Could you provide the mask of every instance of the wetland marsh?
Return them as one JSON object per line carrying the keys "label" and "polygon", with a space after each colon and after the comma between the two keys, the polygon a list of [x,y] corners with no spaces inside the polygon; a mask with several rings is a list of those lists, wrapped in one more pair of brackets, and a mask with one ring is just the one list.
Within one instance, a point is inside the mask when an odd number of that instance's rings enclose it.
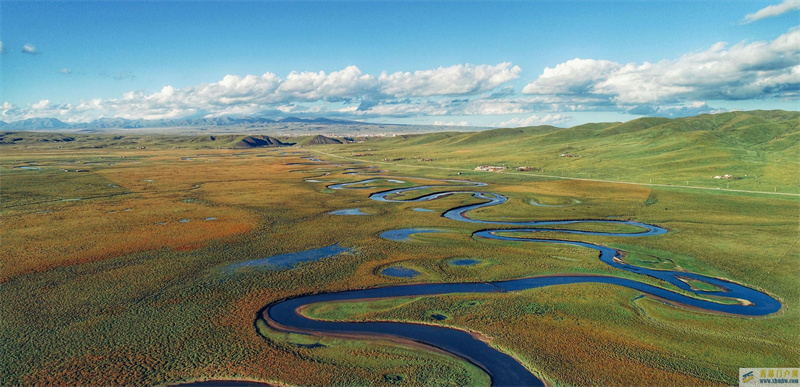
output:
{"label": "wetland marsh", "polygon": [[[166,149],[56,152],[46,149],[16,149],[3,153],[3,282],[3,384],[46,383],[153,384],[212,379],[230,379],[293,384],[446,384],[479,385],[544,381],[555,384],[644,384],[656,377],[679,384],[732,383],[739,365],[782,366],[799,358],[797,347],[797,253],[794,248],[798,199],[793,198],[492,174],[454,177],[452,172],[405,167],[357,168],[347,159],[308,155],[307,150],[194,151]],[[75,174],[54,167],[78,159],[87,172]],[[330,213],[352,208],[373,216],[337,216]],[[36,304],[50,318],[35,317],[25,305]],[[19,169],[17,160],[35,161],[38,170]],[[445,338],[453,335],[461,347],[453,349]],[[432,342],[414,335],[429,329]],[[35,241],[36,249],[25,249],[23,241]]]}

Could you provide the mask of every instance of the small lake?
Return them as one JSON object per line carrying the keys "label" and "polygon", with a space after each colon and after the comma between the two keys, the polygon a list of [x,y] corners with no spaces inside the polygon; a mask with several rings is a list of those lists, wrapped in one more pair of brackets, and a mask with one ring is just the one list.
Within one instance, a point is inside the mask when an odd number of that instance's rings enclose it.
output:
{"label": "small lake", "polygon": [[471,266],[476,265],[482,262],[482,261],[475,259],[454,259],[447,262],[450,264],[456,266]]}
{"label": "small lake", "polygon": [[434,212],[434,210],[421,208],[414,208],[413,210],[417,212]]}
{"label": "small lake", "polygon": [[382,238],[395,241],[408,241],[409,237],[414,234],[425,233],[437,233],[446,232],[443,230],[436,229],[416,228],[409,228],[405,229],[392,230],[379,234]]}
{"label": "small lake", "polygon": [[236,263],[227,266],[227,270],[233,270],[244,267],[261,267],[276,270],[290,269],[299,263],[304,262],[317,261],[321,259],[337,255],[352,249],[341,247],[337,244],[330,246],[293,253],[282,254],[273,256],[267,258],[259,259]]}
{"label": "small lake", "polygon": [[412,278],[421,274],[416,270],[400,266],[392,266],[381,270],[381,274],[388,276],[394,277],[407,278]]}
{"label": "small lake", "polygon": [[371,214],[362,212],[359,208],[355,208],[353,209],[346,209],[329,212],[329,214],[334,215],[373,215]]}

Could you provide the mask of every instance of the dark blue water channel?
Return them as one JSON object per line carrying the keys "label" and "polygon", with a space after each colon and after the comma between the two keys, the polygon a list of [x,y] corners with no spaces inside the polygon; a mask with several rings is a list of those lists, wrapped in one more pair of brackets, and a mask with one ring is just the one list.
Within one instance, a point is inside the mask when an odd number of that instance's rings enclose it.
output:
{"label": "dark blue water channel", "polygon": [[[386,337],[417,342],[441,349],[467,360],[483,369],[490,375],[493,385],[543,385],[542,381],[537,378],[518,361],[509,355],[495,349],[462,330],[411,323],[381,322],[349,322],[321,321],[308,318],[297,312],[298,308],[321,302],[359,300],[461,293],[492,293],[518,291],[543,287],[585,283],[614,285],[633,289],[671,304],[687,306],[706,311],[747,316],[763,316],[777,312],[782,307],[778,300],[760,291],[729,281],[693,273],[650,269],[623,263],[620,251],[606,246],[576,241],[532,238],[538,232],[558,232],[568,234],[632,237],[656,236],[666,234],[667,230],[659,226],[633,221],[587,219],[579,220],[508,222],[479,220],[468,217],[466,213],[472,210],[506,203],[507,197],[494,193],[460,190],[453,190],[453,185],[478,187],[486,184],[462,181],[447,181],[447,186],[428,185],[397,189],[373,193],[369,198],[384,202],[414,202],[427,201],[454,194],[468,194],[482,200],[481,203],[453,208],[441,215],[457,221],[506,227],[513,226],[531,227],[597,223],[631,225],[641,228],[641,232],[627,233],[600,232],[550,228],[487,229],[473,233],[476,238],[532,243],[551,243],[577,246],[596,250],[601,261],[615,268],[664,281],[690,294],[715,296],[734,303],[720,303],[698,298],[634,280],[612,276],[571,274],[521,278],[503,281],[472,283],[450,283],[399,285],[360,290],[302,296],[277,302],[266,307],[261,314],[272,326],[285,331],[308,333],[351,334],[367,337]],[[409,199],[391,199],[397,195],[437,187],[447,187],[452,190],[432,193]],[[680,278],[698,280],[715,286],[720,290],[714,291],[695,290]],[[381,179],[369,179],[364,181],[327,186],[333,189],[345,189],[350,186],[373,182]]]}

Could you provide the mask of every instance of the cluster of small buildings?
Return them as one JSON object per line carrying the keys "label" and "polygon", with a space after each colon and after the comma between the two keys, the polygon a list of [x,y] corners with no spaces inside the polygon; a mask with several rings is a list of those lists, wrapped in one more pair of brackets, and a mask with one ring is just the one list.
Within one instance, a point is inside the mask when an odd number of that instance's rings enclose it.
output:
{"label": "cluster of small buildings", "polygon": [[575,155],[571,153],[563,153],[559,156],[562,157],[582,157],[579,155]]}
{"label": "cluster of small buildings", "polygon": [[738,177],[728,174],[724,174],[726,175],[721,175],[713,176],[714,179],[727,179],[738,180],[742,178]]}

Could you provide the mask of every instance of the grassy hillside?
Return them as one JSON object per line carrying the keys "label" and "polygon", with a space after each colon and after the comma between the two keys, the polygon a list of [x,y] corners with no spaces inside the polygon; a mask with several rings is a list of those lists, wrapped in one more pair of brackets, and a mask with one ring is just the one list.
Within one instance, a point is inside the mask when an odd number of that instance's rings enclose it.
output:
{"label": "grassy hillside", "polygon": [[[497,129],[478,132],[446,132],[378,138],[361,138],[355,143],[321,135],[277,138],[263,135],[100,134],[23,132],[0,132],[0,149],[33,149],[59,147],[64,149],[127,148],[242,149],[292,145],[313,147],[345,157],[359,155],[359,161],[388,162],[397,165],[424,165],[428,167],[455,168],[467,172],[480,165],[501,165],[513,169],[520,166],[531,167],[530,171],[520,173],[574,178],[776,192],[800,194],[800,112],[766,111],[735,112],[675,119],[659,118],[643,118],[623,123],[591,123],[569,128],[546,126]],[[714,179],[713,176],[730,174],[735,179]],[[576,157],[561,157],[564,153]]]}
{"label": "grassy hillside", "polygon": [[[800,177],[798,163],[800,152],[800,113],[781,111],[753,111],[705,115],[678,119],[644,118],[622,123],[606,123],[588,124],[564,129],[547,126],[492,130],[475,133],[441,133],[387,138],[368,142],[372,155],[364,158],[373,161],[404,159],[397,164],[419,163],[427,159],[424,165],[470,170],[479,165],[497,165],[512,168],[526,166],[535,168],[532,174],[631,182],[682,185],[800,193]],[[347,151],[356,153],[358,146],[342,149],[328,148],[339,155],[347,156]],[[713,176],[731,174],[736,179],[713,179]],[[576,157],[565,157],[561,154],[570,154]]]}

